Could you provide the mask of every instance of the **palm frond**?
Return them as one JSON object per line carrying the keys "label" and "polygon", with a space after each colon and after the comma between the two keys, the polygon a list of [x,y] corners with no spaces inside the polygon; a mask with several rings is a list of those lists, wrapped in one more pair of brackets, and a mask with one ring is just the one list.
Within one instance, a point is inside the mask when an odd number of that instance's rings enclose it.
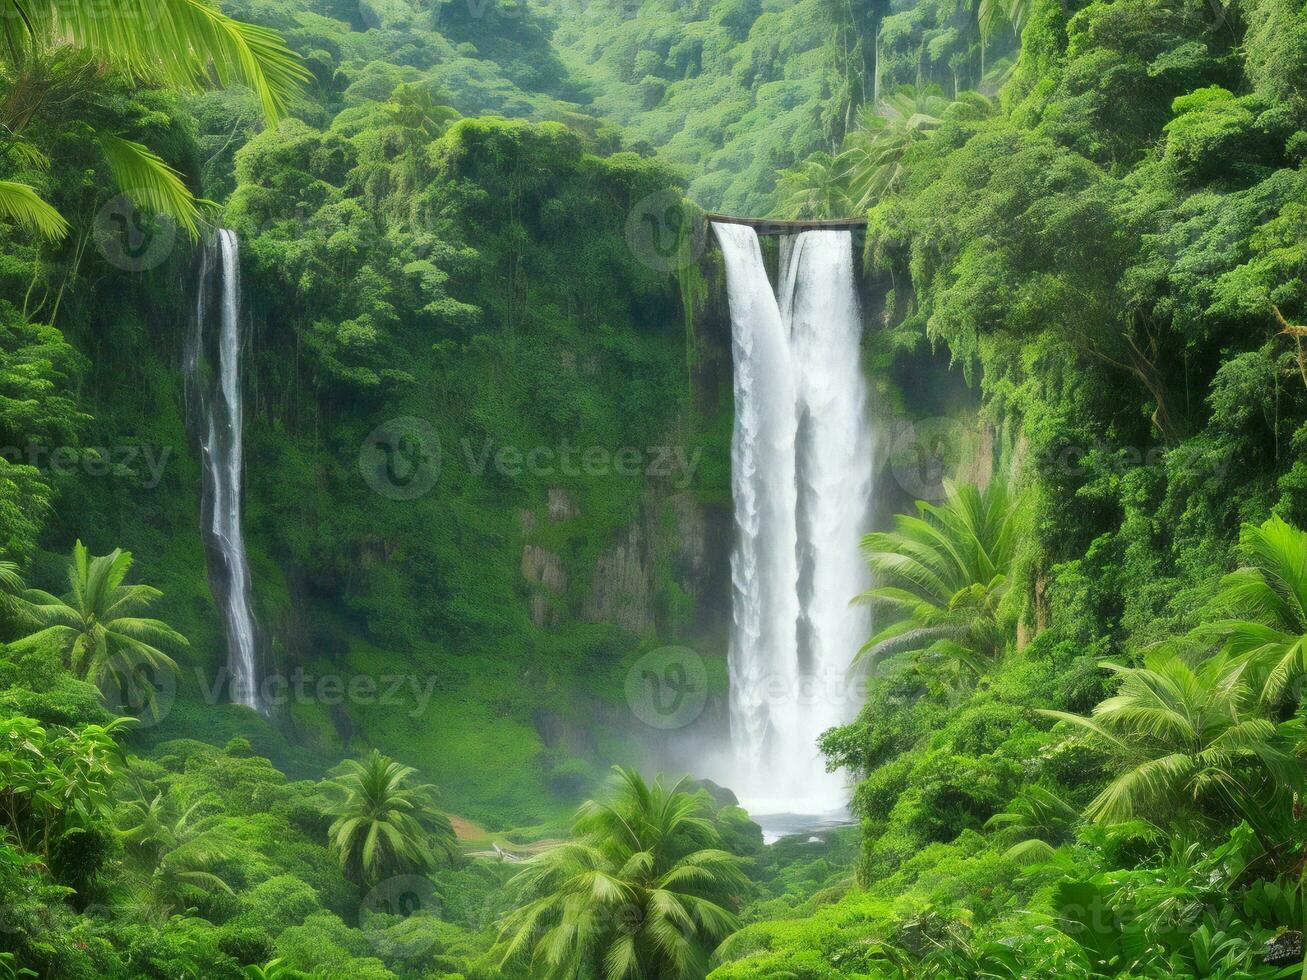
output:
{"label": "palm frond", "polygon": [[180,175],[152,151],[141,144],[109,135],[100,135],[99,142],[101,150],[118,186],[123,189],[137,206],[149,212],[172,219],[193,239],[198,239],[203,205],[208,203],[196,199],[182,181]]}
{"label": "palm frond", "polygon": [[10,181],[0,181],[0,216],[13,222],[30,232],[54,242],[65,237],[69,227],[67,222],[54,207],[42,199],[35,189],[26,184]]}
{"label": "palm frond", "polygon": [[275,31],[229,19],[209,0],[115,0],[111,16],[100,3],[89,0],[0,0],[0,23],[11,54],[21,56],[44,45],[66,42],[139,77],[156,78],[172,86],[196,89],[206,84],[212,75],[223,85],[244,84],[256,93],[269,120],[281,117],[310,77],[300,58],[287,48]]}

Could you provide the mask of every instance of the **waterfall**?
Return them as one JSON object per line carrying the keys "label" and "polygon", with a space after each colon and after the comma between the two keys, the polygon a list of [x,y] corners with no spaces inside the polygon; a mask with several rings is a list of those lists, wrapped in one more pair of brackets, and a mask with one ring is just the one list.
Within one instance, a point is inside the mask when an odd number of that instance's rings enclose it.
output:
{"label": "waterfall", "polygon": [[[195,317],[185,351],[185,361],[190,425],[200,448],[203,481],[201,528],[209,558],[211,587],[223,613],[233,702],[263,711],[256,692],[257,636],[251,606],[251,582],[241,523],[243,446],[243,408],[241,374],[239,248],[235,233],[219,228],[215,244],[206,244],[201,253]],[[212,323],[216,298],[216,325]]]}
{"label": "waterfall", "polygon": [[729,658],[733,766],[729,781],[753,812],[828,812],[847,803],[841,778],[826,772],[815,742],[822,731],[849,718],[857,701],[857,683],[846,675],[852,656],[869,634],[868,614],[848,601],[866,587],[866,571],[857,547],[867,522],[872,481],[872,446],[867,414],[867,393],[860,367],[861,320],[856,297],[850,234],[842,231],[809,231],[781,240],[778,297],[769,283],[756,233],[745,225],[713,224],[725,257],[734,361],[735,419],[732,441],[732,474],[736,535],[731,561],[733,622]]}
{"label": "waterfall", "polygon": [[[799,682],[797,650],[798,593],[795,461],[797,425],[793,368],[788,340],[767,275],[757,237],[749,227],[715,223],[725,260],[732,325],[735,412],[732,439],[732,480],[736,535],[731,560],[733,626],[728,657],[732,740],[740,772],[732,780],[741,796],[757,796],[750,777],[764,764],[794,761],[788,747],[801,735],[794,727],[795,714],[777,710],[772,691],[794,692]],[[799,772],[785,772],[786,784],[801,778]]]}
{"label": "waterfall", "polygon": [[[860,682],[848,676],[849,661],[870,635],[870,620],[865,606],[850,606],[850,600],[868,587],[868,572],[858,546],[868,526],[873,450],[868,414],[868,398],[860,360],[862,324],[854,280],[851,235],[844,231],[811,231],[800,234],[789,250],[794,279],[786,313],[797,376],[799,529],[800,656],[810,693],[803,696],[803,729],[810,745],[828,727],[850,720],[859,701]],[[824,801],[844,802],[840,776],[825,773],[823,759],[812,768],[809,795]]]}

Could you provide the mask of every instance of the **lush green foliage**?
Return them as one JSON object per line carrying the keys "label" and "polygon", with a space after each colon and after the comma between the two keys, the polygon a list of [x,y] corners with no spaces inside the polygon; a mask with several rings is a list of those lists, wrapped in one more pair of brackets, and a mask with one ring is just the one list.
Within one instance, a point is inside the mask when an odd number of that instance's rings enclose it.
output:
{"label": "lush green foliage", "polygon": [[373,887],[382,880],[400,874],[429,870],[435,863],[433,846],[452,856],[455,836],[448,820],[435,812],[434,786],[406,784],[416,771],[374,752],[361,763],[347,759],[343,772],[331,785],[342,797],[331,813],[336,817],[329,830],[332,849],[338,855],[343,873],[365,887]]}
{"label": "lush green foliage", "polygon": [[973,485],[946,483],[946,501],[939,505],[918,501],[919,516],[897,516],[894,531],[870,533],[861,544],[877,584],[857,599],[872,606],[876,622],[885,624],[864,646],[858,656],[874,664],[889,658],[910,659],[923,674],[972,676],[983,672],[987,662],[1002,653],[1006,640],[999,616],[1015,547],[1015,508],[1005,484],[997,479],[983,490]]}
{"label": "lush green foliage", "polygon": [[24,590],[21,613],[35,622],[38,629],[11,645],[16,652],[43,647],[57,650],[76,676],[122,698],[115,705],[151,713],[157,710],[154,679],[157,674],[177,672],[176,664],[157,644],[184,645],[187,640],[164,622],[136,615],[162,596],[158,589],[139,584],[123,584],[132,564],[132,555],[119,549],[94,559],[80,540],[75,544],[68,571],[69,591],[63,599],[37,589]]}
{"label": "lush green foliage", "polygon": [[[23,2],[0,58],[0,411],[0,976],[486,978],[526,976],[905,977],[1269,977],[1301,974],[1303,701],[1307,610],[1307,19],[1289,0],[1010,2],[712,2],[585,6],[264,0],[99,6]],[[867,364],[881,413],[985,430],[984,453],[954,462],[956,489],[868,538],[878,619],[864,711],[822,739],[830,764],[851,774],[858,828],[761,847],[757,827],[730,801],[633,775],[562,824],[608,762],[640,760],[621,681],[646,648],[687,641],[705,653],[713,706],[723,692],[722,624],[701,568],[723,552],[730,418],[719,267],[712,253],[670,276],[631,228],[682,209],[682,189],[702,205],[760,213],[866,214]],[[119,194],[196,232],[218,215],[241,235],[245,292],[246,534],[270,672],[419,681],[402,703],[291,697],[270,720],[215,700],[208,680],[226,659],[196,527],[200,482],[178,367],[194,280],[188,236],[123,209]],[[442,451],[432,489],[405,500],[362,455],[398,419],[420,419]],[[527,466],[527,451],[678,447],[704,464],[679,473]],[[118,220],[164,254],[110,248]],[[912,508],[893,485],[894,440],[879,499]],[[155,587],[132,584],[124,546]],[[159,30],[129,22],[149,6]]]}
{"label": "lush green foliage", "polygon": [[[1239,5],[1219,16],[1198,4],[1085,3],[1069,9],[1035,3],[1008,15],[1023,24],[1021,56],[992,113],[947,112],[897,157],[899,181],[871,199],[866,264],[888,285],[884,334],[872,343],[889,376],[910,382],[940,348],[977,388],[977,407],[1021,493],[994,657],[961,699],[916,665],[873,673],[861,718],[823,739],[830,761],[860,777],[853,801],[864,831],[858,876],[867,889],[785,921],[750,925],[721,948],[719,976],[1246,976],[1298,975],[1301,953],[1272,964],[1284,933],[1302,929],[1299,881],[1301,752],[1299,570],[1304,559],[1301,449],[1307,406],[1293,327],[1305,314],[1303,86],[1283,81],[1304,58],[1302,15],[1278,6]],[[905,413],[940,414],[939,406],[909,384],[886,393]],[[1288,75],[1265,72],[1272,57]]]}
{"label": "lush green foliage", "polygon": [[684,781],[666,787],[659,778],[650,785],[633,770],[618,769],[618,788],[612,799],[585,804],[572,827],[572,840],[533,858],[511,884],[520,889],[522,904],[504,922],[505,962],[525,957],[532,965],[532,976],[548,977],[604,976],[608,980],[648,976],[686,978],[704,975],[709,952],[739,925],[730,905],[737,902],[747,883],[736,856],[726,851],[712,819],[706,793],[685,792]]}

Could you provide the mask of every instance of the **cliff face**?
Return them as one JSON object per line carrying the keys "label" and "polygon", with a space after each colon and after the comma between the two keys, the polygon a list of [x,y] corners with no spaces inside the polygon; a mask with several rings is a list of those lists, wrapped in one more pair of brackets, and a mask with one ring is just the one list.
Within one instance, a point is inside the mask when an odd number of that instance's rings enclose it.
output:
{"label": "cliff face", "polygon": [[626,630],[638,644],[691,643],[707,655],[724,655],[729,618],[732,523],[729,452],[731,373],[730,320],[720,256],[708,240],[697,267],[700,306],[693,310],[688,335],[687,379],[695,424],[681,422],[661,439],[662,445],[644,449],[642,491],[621,516],[597,513],[582,494],[564,485],[543,488],[535,505],[520,511],[522,592],[535,626],[555,630],[577,623],[606,624]]}
{"label": "cliff face", "polygon": [[[565,488],[550,488],[540,512],[523,509],[519,516],[523,537],[521,573],[532,620],[539,627],[557,626],[569,619],[618,626],[644,640],[669,642],[712,633],[719,624],[729,599],[730,509],[703,503],[686,491],[668,493],[652,486],[635,519],[615,532],[588,567],[577,568],[570,576],[561,554],[533,541],[544,527],[556,533],[570,528],[582,534],[586,518]],[[575,580],[579,587],[574,595],[568,590]]]}

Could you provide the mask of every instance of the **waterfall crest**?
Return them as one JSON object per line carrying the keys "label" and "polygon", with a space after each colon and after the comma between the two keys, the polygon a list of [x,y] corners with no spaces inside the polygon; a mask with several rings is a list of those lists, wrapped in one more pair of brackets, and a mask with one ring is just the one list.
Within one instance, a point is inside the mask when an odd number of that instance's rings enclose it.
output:
{"label": "waterfall crest", "polygon": [[735,402],[732,459],[736,536],[731,562],[733,626],[729,654],[733,763],[729,781],[751,811],[824,813],[848,803],[840,776],[826,773],[816,742],[822,731],[849,718],[859,702],[857,683],[846,675],[851,658],[870,633],[866,610],[848,604],[866,585],[866,571],[857,547],[867,524],[872,481],[872,446],[860,360],[861,321],[854,282],[851,236],[843,231],[811,231],[782,240],[777,291],[772,291],[755,231],[747,226],[717,223],[713,226],[724,253],[732,328]]}
{"label": "waterfall crest", "polygon": [[242,528],[243,403],[241,377],[239,246],[235,233],[219,228],[214,244],[206,244],[201,253],[195,317],[184,354],[188,399],[188,418],[200,450],[203,479],[201,528],[208,556],[211,588],[223,613],[233,702],[264,711],[257,694],[257,636],[251,601],[251,581]]}

